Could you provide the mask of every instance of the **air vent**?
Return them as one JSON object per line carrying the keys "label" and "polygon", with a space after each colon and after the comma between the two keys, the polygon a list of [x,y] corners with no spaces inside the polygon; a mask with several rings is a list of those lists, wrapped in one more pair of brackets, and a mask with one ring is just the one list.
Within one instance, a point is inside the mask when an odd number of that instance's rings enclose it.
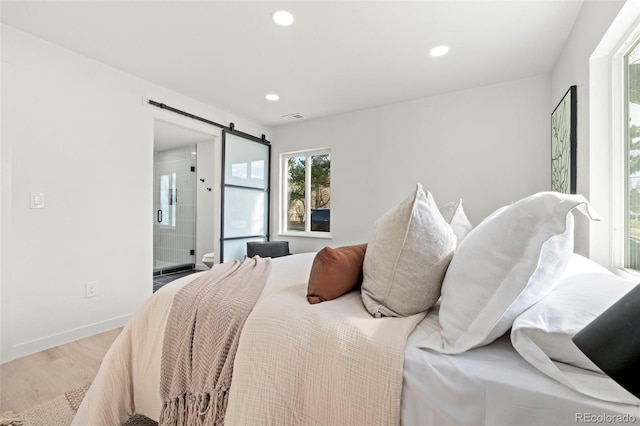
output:
{"label": "air vent", "polygon": [[300,113],[291,113],[293,114],[288,114],[280,117],[288,121],[303,119],[305,117]]}

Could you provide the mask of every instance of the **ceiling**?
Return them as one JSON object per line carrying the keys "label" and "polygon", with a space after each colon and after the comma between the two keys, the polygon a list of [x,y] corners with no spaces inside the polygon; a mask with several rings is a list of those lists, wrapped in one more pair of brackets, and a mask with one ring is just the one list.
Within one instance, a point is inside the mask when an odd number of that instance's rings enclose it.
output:
{"label": "ceiling", "polygon": [[[0,5],[1,22],[190,97],[268,126],[291,123],[281,116],[298,113],[309,119],[532,76],[550,71],[571,29],[582,4],[582,0],[492,1],[477,0],[369,1],[363,0],[331,1],[20,1],[1,0]],[[295,21],[290,27],[280,27],[271,22],[271,13],[284,8],[294,13]],[[450,46],[449,54],[439,58],[429,57],[429,50],[440,43]],[[281,96],[278,102],[266,101],[265,94],[274,92]]]}

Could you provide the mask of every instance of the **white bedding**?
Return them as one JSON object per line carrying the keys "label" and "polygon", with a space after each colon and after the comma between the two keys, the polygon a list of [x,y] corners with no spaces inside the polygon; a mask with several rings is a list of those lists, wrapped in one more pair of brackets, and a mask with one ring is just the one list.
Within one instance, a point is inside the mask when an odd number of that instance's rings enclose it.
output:
{"label": "white bedding", "polygon": [[[542,374],[515,351],[507,334],[490,345],[474,349],[458,355],[447,355],[417,348],[421,340],[438,328],[437,308],[420,323],[409,337],[405,353],[404,376],[401,413],[403,426],[440,425],[506,425],[573,425],[583,423],[614,424],[625,423],[614,416],[627,416],[629,424],[640,422],[640,407],[603,401],[581,394]],[[567,365],[576,374],[589,374],[580,369]]]}
{"label": "white bedding", "polygon": [[[539,372],[517,353],[506,336],[488,346],[474,349],[460,355],[446,355],[418,348],[419,342],[437,327],[437,313],[433,310],[415,329],[409,337],[404,355],[404,381],[402,386],[401,421],[404,426],[442,425],[447,424],[474,425],[545,425],[591,423],[601,418],[593,416],[632,415],[636,422],[640,422],[639,406],[609,403],[579,394]],[[103,365],[80,407],[73,424],[82,426],[117,425],[134,413],[142,414],[155,420],[159,417],[161,404],[159,392],[160,358],[165,323],[174,294],[187,282],[195,278],[191,275],[165,286],[141,308],[116,340],[103,361]],[[306,282],[314,254],[303,254],[274,259],[273,268],[262,297],[267,297],[292,285]],[[602,417],[604,421],[618,418]]]}

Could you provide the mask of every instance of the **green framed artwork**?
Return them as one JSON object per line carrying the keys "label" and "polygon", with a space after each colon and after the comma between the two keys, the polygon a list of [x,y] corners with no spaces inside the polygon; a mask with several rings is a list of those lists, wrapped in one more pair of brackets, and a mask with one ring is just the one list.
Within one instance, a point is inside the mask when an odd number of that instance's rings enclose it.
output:
{"label": "green framed artwork", "polygon": [[551,115],[551,187],[552,191],[575,194],[576,193],[577,173],[576,166],[577,158],[576,154],[577,148],[577,86],[573,84],[564,95],[562,99],[553,111]]}

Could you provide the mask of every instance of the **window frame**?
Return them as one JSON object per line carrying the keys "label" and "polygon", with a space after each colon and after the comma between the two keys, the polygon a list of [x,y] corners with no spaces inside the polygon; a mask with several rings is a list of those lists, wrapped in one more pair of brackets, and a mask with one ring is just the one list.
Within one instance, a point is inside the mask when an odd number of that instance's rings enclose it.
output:
{"label": "window frame", "polygon": [[[304,150],[285,152],[280,154],[280,194],[279,231],[278,235],[287,236],[303,237],[328,239],[332,238],[332,225],[329,232],[323,231],[311,231],[311,210],[309,207],[311,203],[311,156],[327,155],[331,156],[331,149],[327,147]],[[288,159],[292,157],[302,157],[306,157],[305,164],[305,231],[288,229]]]}
{"label": "window frame", "polygon": [[617,273],[632,279],[640,279],[640,270],[629,268],[628,237],[629,205],[628,201],[629,185],[629,138],[627,85],[628,87],[627,56],[640,42],[640,26],[630,31],[611,58],[611,155],[612,179],[611,204],[611,257],[612,265]]}
{"label": "window frame", "polygon": [[[635,39],[634,35],[640,35],[640,2],[625,2],[589,56],[588,72],[581,84],[588,84],[587,136],[579,139],[579,146],[586,146],[586,175],[579,173],[579,187],[584,184],[583,190],[588,197],[592,206],[601,216],[601,220],[575,224],[587,232],[587,245],[583,254],[616,274],[628,275],[624,269],[623,236],[619,235],[623,230],[620,221],[624,216],[624,206],[620,204],[624,199],[623,142],[614,136],[619,136],[620,116],[622,81],[618,77],[622,71],[619,61],[623,51],[629,47],[629,40]],[[632,279],[640,279],[640,275],[631,271]]]}
{"label": "window frame", "polygon": [[625,179],[624,218],[624,243],[623,252],[624,256],[623,263],[624,269],[640,274],[640,269],[630,267],[631,262],[630,257],[630,216],[631,212],[630,197],[630,192],[631,188],[629,184],[631,171],[630,168],[631,144],[629,122],[630,115],[629,104],[629,88],[630,84],[629,65],[629,57],[632,51],[640,48],[640,34],[636,32],[636,36],[627,45],[631,46],[627,48],[622,56],[622,65],[623,69],[622,84],[623,89],[622,98],[622,119],[619,124],[624,130],[622,137],[624,149],[624,175]]}
{"label": "window frame", "polygon": [[[162,217],[162,222],[157,222],[161,229],[176,229],[176,204],[171,202],[172,195],[167,194],[174,194],[174,190],[177,197],[177,177],[175,172],[169,172],[160,175],[160,198],[159,205]],[[167,192],[163,191],[162,181],[166,176],[167,188],[165,188]],[[163,192],[166,197],[166,205],[163,201]],[[165,222],[164,212],[166,211],[167,221]]]}

